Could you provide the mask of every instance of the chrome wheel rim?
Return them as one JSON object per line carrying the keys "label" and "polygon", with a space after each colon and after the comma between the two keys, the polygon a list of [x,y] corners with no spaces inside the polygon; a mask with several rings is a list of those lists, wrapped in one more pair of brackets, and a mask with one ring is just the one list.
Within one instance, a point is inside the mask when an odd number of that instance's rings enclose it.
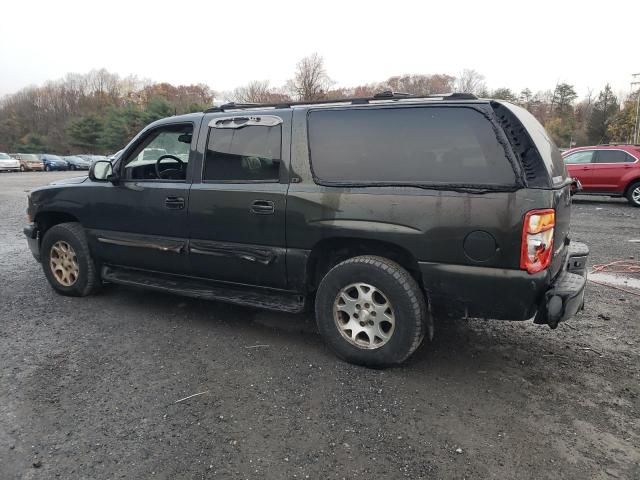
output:
{"label": "chrome wheel rim", "polygon": [[69,243],[62,241],[58,241],[50,248],[50,259],[49,263],[51,271],[56,280],[62,285],[67,287],[71,286],[76,282],[79,275],[79,268],[76,253]]}
{"label": "chrome wheel rim", "polygon": [[383,292],[374,286],[366,283],[354,283],[341,289],[334,302],[333,313],[336,326],[343,338],[356,347],[363,349],[376,349],[385,345],[391,338],[395,330],[395,313],[391,303]]}
{"label": "chrome wheel rim", "polygon": [[640,186],[634,189],[632,193],[632,198],[635,203],[640,204]]}

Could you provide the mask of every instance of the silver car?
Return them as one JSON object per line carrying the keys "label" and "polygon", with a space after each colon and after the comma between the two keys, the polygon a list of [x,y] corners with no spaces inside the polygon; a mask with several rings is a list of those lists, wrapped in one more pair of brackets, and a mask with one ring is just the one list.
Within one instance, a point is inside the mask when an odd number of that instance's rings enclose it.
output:
{"label": "silver car", "polygon": [[20,162],[16,159],[9,156],[8,154],[0,152],[0,171],[20,171]]}

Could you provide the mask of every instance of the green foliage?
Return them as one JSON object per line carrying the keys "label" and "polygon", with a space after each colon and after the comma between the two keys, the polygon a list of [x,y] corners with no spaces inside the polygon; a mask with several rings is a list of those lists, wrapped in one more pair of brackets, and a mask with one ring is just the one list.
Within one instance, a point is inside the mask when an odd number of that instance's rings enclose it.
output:
{"label": "green foliage", "polygon": [[561,117],[554,117],[545,123],[545,128],[556,144],[560,147],[570,148],[573,141],[575,140],[573,134],[574,127],[572,123]]}
{"label": "green foliage", "polygon": [[175,110],[174,108],[165,97],[153,97],[149,102],[144,113],[144,117],[147,123],[151,123],[152,122],[175,114]]}
{"label": "green foliage", "polygon": [[595,103],[589,122],[587,129],[588,138],[590,143],[594,144],[609,143],[610,139],[609,125],[614,116],[619,113],[619,106],[617,98],[613,93],[609,84],[607,84],[604,89],[599,94],[598,99]]}
{"label": "green foliage", "polygon": [[136,134],[140,130],[144,127],[147,122],[144,112],[137,106],[132,104],[128,104],[123,107],[113,107],[108,110],[105,116],[104,126],[99,140],[99,144],[103,151],[110,153],[117,151],[127,144]]}
{"label": "green foliage", "polygon": [[518,100],[516,96],[509,88],[498,88],[491,93],[490,97],[496,99],[508,101],[514,103]]}
{"label": "green foliage", "polygon": [[554,91],[552,101],[554,113],[555,113],[561,116],[566,116],[573,112],[573,103],[577,97],[576,93],[573,86],[565,83],[562,83],[557,85]]}
{"label": "green foliage", "polygon": [[43,153],[47,151],[47,146],[44,137],[40,135],[36,134],[26,134],[12,149],[13,151],[23,153]]}
{"label": "green foliage", "polygon": [[631,143],[637,142],[639,140],[633,138],[634,128],[636,120],[637,98],[640,93],[640,89],[626,101],[623,109],[613,116],[607,127],[607,132],[612,142]]}
{"label": "green foliage", "polygon": [[67,130],[69,141],[71,145],[77,147],[81,150],[93,153],[98,150],[99,141],[103,128],[103,123],[95,116],[92,115],[83,117],[71,122]]}

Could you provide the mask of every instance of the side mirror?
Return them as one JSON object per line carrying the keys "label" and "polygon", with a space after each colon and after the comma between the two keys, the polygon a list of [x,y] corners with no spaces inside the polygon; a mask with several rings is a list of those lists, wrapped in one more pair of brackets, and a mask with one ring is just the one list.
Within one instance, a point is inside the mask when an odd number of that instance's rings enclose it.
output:
{"label": "side mirror", "polygon": [[114,176],[113,173],[113,167],[110,161],[102,160],[98,160],[92,164],[89,170],[89,178],[93,181],[101,182],[112,181]]}

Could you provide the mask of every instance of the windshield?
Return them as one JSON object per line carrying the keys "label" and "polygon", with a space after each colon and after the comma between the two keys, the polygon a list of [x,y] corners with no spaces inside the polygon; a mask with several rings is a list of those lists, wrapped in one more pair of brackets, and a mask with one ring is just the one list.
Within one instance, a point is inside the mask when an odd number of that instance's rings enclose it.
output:
{"label": "windshield", "polygon": [[5,153],[0,153],[0,159],[4,160],[9,159],[11,159],[11,157]]}
{"label": "windshield", "polygon": [[37,156],[33,154],[29,154],[27,155],[22,155],[22,158],[27,161],[34,162],[39,162],[39,160]]}
{"label": "windshield", "polygon": [[65,160],[78,161],[83,162],[86,161],[81,158],[76,156],[68,156],[64,157]]}
{"label": "windshield", "polygon": [[48,158],[50,160],[62,161],[62,160],[59,156],[55,155],[47,155],[46,158]]}

